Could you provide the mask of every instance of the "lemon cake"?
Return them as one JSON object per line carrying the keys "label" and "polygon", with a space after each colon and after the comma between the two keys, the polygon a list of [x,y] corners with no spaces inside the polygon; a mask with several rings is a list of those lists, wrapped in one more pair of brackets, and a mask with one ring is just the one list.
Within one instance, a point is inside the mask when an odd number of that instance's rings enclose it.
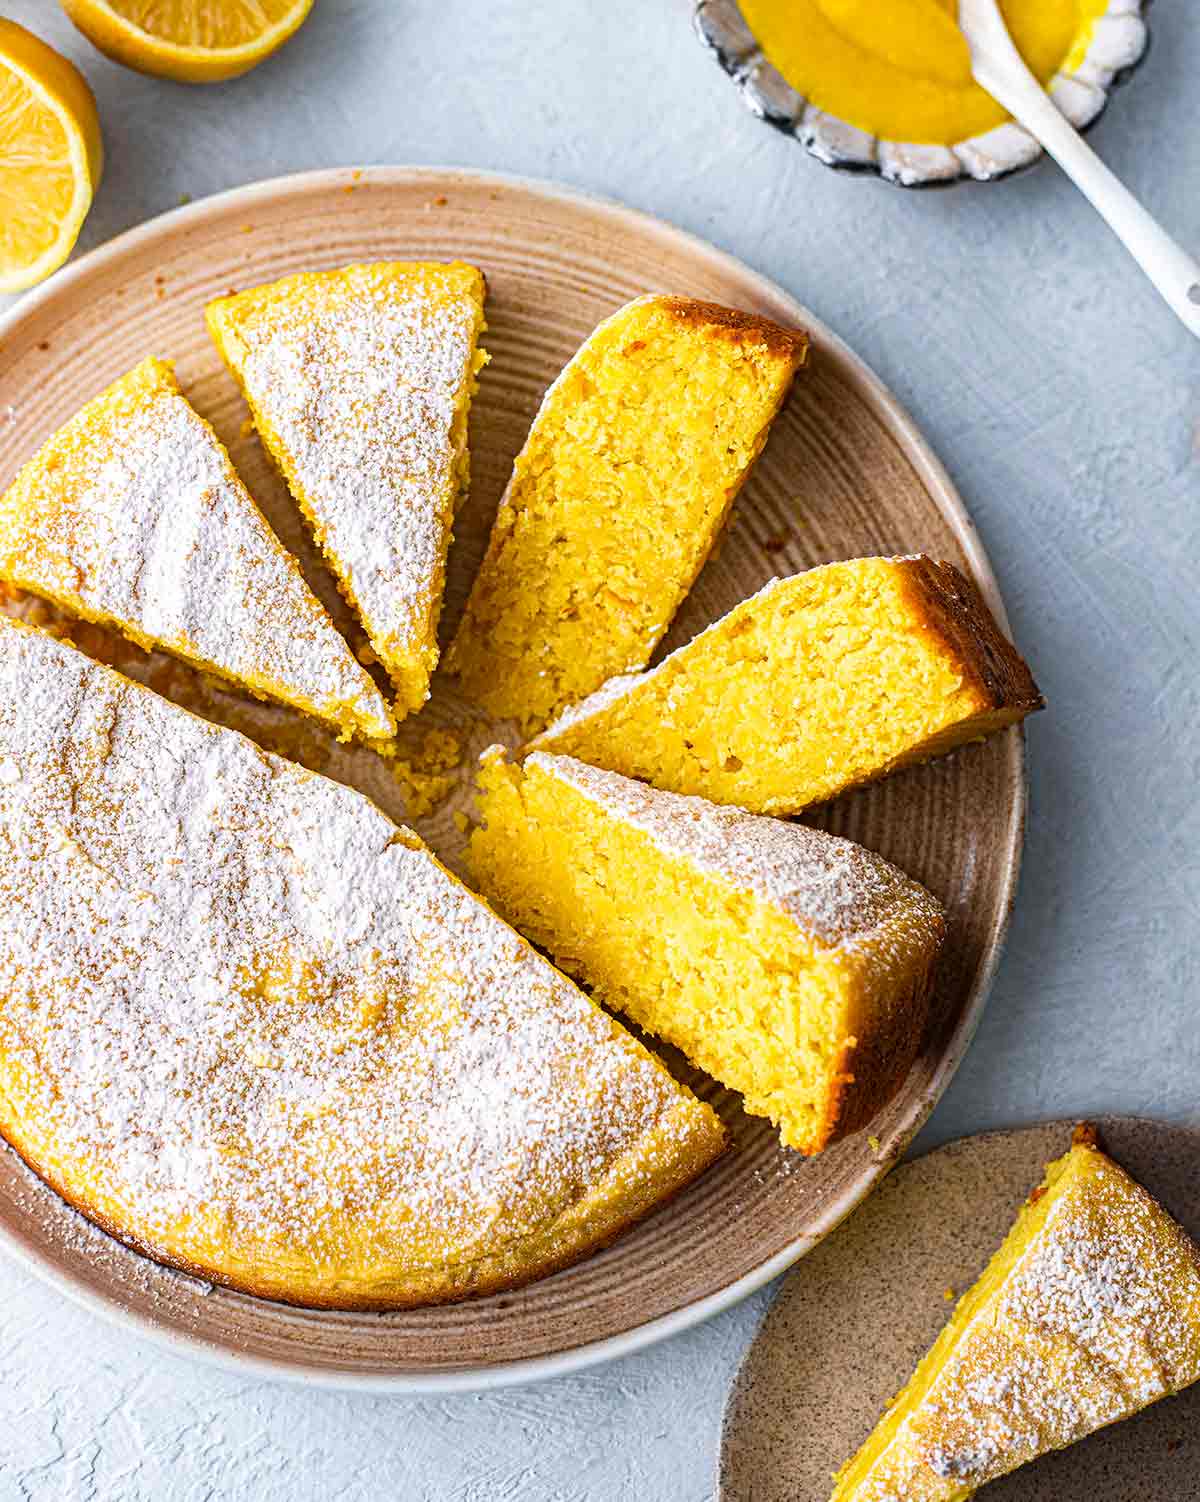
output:
{"label": "lemon cake", "polygon": [[810,1155],[866,1123],[894,1092],[913,1062],[927,1021],[933,969],[944,931],[943,912],[933,896],[882,859],[843,838],[659,790],[565,757],[535,752],[518,768],[496,748],[486,754],[480,774],[482,824],[469,838],[471,877],[501,913],[603,1001],[677,1047],[696,1065],[744,1097],[746,1110],[775,1122],[786,1145]]}
{"label": "lemon cake", "polygon": [[863,558],[826,565],[771,583],[647,673],[617,677],[565,713],[530,744],[535,748],[569,755],[665,788],[764,813],[790,814],[1015,723],[1044,704],[1029,669],[995,624],[977,588],[951,565],[916,555],[903,558]]}
{"label": "lemon cake", "polygon": [[51,437],[0,498],[0,579],[92,622],[114,627],[147,651],[158,647],[259,697],[269,698],[325,720],[344,736],[386,739],[396,730],[383,696],[355,658],[243,485],[217,435],[182,395],[170,363],[150,357],[108,388]]}
{"label": "lemon cake", "polygon": [[454,512],[468,479],[467,419],[478,371],[487,358],[476,342],[484,329],[484,278],[478,270],[462,263],[380,263],[294,276],[217,300],[206,309],[209,332],[247,400],[257,432],[309,523],[343,592],[362,620],[371,648],[395,684],[398,717],[422,706],[438,656],[437,632]]}
{"label": "lemon cake", "polygon": [[469,697],[491,714],[538,727],[614,675],[643,668],[706,558],[806,354],[806,336],[755,316],[684,298],[653,296],[636,299],[599,325],[548,391],[515,466],[447,663]]}
{"label": "lemon cake", "polygon": [[0,617],[0,1070],[0,1131],[33,1169],[95,1222],[152,1257],[251,1293],[314,1307],[395,1308],[509,1287],[556,1269],[609,1239],[703,1169],[723,1147],[720,1122],[655,1060],[364,796],[265,752],[239,734],[202,721],[47,634]]}
{"label": "lemon cake", "polygon": [[858,1454],[838,1473],[833,1502],[961,1502],[987,1483],[1054,1449],[1073,1443],[1200,1379],[1200,1250],[1157,1202],[1097,1147],[1094,1131],[1083,1127],[1066,1155],[1052,1164],[985,1273],[960,1301],[949,1324]]}

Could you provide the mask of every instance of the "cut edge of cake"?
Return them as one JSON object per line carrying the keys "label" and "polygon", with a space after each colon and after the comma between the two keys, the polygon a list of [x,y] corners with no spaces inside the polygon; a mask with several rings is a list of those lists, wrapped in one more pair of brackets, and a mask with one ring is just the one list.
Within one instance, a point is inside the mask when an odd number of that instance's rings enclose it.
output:
{"label": "cut edge of cake", "polygon": [[[568,708],[523,748],[566,754],[652,783],[669,791],[693,793],[761,813],[789,815],[882,778],[906,766],[926,761],[1012,725],[1044,707],[1044,700],[1025,661],[1000,630],[977,587],[952,565],[919,554],[893,557],[867,557],[818,565],[797,575],[773,579],[647,671],[616,676],[577,704]],[[633,742],[622,713],[673,689],[761,606],[828,573],[876,563],[894,566],[912,615],[908,629],[934,643],[961,679],[957,717],[936,734],[887,757],[865,772],[859,767],[840,774],[827,769],[817,794],[809,798],[796,793],[763,798],[736,775],[746,765],[752,778],[755,769],[727,745],[721,766],[729,781],[696,771],[682,779],[653,768],[652,749]],[[657,745],[667,736],[688,747],[690,729],[675,699],[670,720],[656,725]],[[744,731],[744,717],[740,716],[729,737]]]}
{"label": "cut edge of cake", "polygon": [[[473,881],[498,910],[603,1000],[632,1016],[643,1027],[680,1048],[694,1064],[746,1098],[748,1112],[771,1118],[788,1146],[808,1155],[865,1126],[897,1092],[919,1051],[929,1019],[936,963],[945,931],[944,908],[932,895],[896,867],[850,841],[799,825],[660,790],[563,756],[535,751],[517,765],[495,746],[481,758],[478,803],[481,821],[469,838],[468,861]],[[662,1000],[639,998],[629,972],[620,983],[620,996],[604,981],[596,954],[586,954],[585,892],[568,886],[572,872],[555,869],[529,894],[520,890],[545,843],[525,791],[531,775],[565,787],[600,821],[631,830],[665,870],[676,864],[712,884],[720,900],[744,895],[781,916],[822,986],[831,978],[846,1030],[825,1041],[810,1113],[793,1115],[778,1104],[779,1083],[771,1093],[745,1062],[732,1068],[714,1031],[697,1032],[683,1016],[654,1018]],[[605,857],[601,887],[616,887],[631,876]],[[772,1039],[778,1018],[759,1019],[758,1032]],[[593,879],[574,859],[576,885]],[[656,908],[656,931],[663,932],[670,917]]]}
{"label": "cut edge of cake", "polygon": [[[610,313],[591,332],[546,390],[500,501],[486,550],[443,665],[459,681],[463,691],[493,716],[516,719],[526,732],[539,728],[579,695],[555,694],[553,704],[532,706],[504,693],[505,674],[497,672],[491,659],[495,633],[491,619],[497,608],[487,601],[502,580],[506,552],[517,528],[519,494],[532,471],[533,456],[568,384],[613,334],[642,310],[658,308],[681,330],[699,328],[711,331],[714,341],[757,347],[780,367],[771,406],[748,439],[745,461],[728,485],[682,575],[676,579],[649,629],[629,643],[625,661],[613,665],[618,673],[643,668],[709,556],[729,518],[731,508],[766,443],[772,423],[788,397],[794,377],[807,362],[810,338],[803,330],[786,328],[761,316],[696,299],[664,294],[643,294]],[[546,631],[529,645],[534,656],[545,651]],[[618,617],[627,604],[610,590]],[[638,350],[644,341],[632,340],[623,354]],[[602,671],[590,686],[596,689],[608,674]]]}

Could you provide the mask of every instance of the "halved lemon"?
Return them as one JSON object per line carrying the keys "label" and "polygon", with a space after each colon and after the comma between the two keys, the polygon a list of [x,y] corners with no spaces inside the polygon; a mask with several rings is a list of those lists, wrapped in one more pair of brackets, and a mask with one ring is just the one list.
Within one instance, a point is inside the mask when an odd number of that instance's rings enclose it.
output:
{"label": "halved lemon", "polygon": [[20,25],[0,17],[0,292],[17,292],[45,278],[68,258],[91,204],[102,170],[102,141],[94,97],[80,72],[65,58]]}
{"label": "halved lemon", "polygon": [[257,65],[286,42],[306,19],[314,0],[60,0],[68,16],[96,47],[113,59],[142,72],[190,83],[216,82],[238,76]]}

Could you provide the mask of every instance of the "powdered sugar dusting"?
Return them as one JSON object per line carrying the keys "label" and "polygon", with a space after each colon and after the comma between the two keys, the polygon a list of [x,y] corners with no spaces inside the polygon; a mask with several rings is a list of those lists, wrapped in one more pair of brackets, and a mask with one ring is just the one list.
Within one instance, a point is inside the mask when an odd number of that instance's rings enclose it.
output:
{"label": "powdered sugar dusting", "polygon": [[408,269],[362,266],[321,277],[300,278],[303,290],[290,297],[282,287],[263,289],[262,317],[246,302],[233,317],[244,354],[237,373],[267,428],[264,437],[297,493],[306,497],[332,565],[347,587],[381,661],[391,667],[429,649],[465,439],[465,425],[454,421],[469,394],[480,309],[457,268],[430,268],[428,277],[403,274]]}
{"label": "powdered sugar dusting", "polygon": [[393,730],[385,702],[323,610],[236,475],[216,435],[173,387],[167,366],[147,364],[132,375],[150,374],[140,389],[128,377],[108,411],[96,405],[53,441],[52,469],[34,460],[0,504],[0,566],[14,584],[72,605],[86,615],[110,617],[135,637],[187,656],[222,675],[287,702],[310,705],[322,716],[371,736],[388,736]]}
{"label": "powdered sugar dusting", "polygon": [[[372,1281],[435,1280],[544,1228],[617,1168],[631,1189],[696,1151],[712,1130],[709,1116],[653,1060],[360,794],[264,753],[242,737],[200,721],[43,634],[0,618],[0,903],[7,915],[0,937],[0,1110],[6,1131],[55,1183],[155,1249],[232,1278],[281,1266],[369,1294]],[[211,1267],[213,1244],[226,1248],[229,1265]],[[670,1128],[670,1140],[654,1146],[646,1134]]]}
{"label": "powdered sugar dusting", "polygon": [[702,798],[666,792],[565,756],[534,751],[525,762],[567,782],[612,813],[646,833],[664,853],[687,859],[702,869],[751,890],[786,913],[822,943],[849,950],[880,943],[881,932],[891,926],[903,929],[907,941],[938,942],[942,931],[942,908],[935,898],[889,863],[850,841],[802,825],[712,804]]}
{"label": "powdered sugar dusting", "polygon": [[[1046,1222],[996,1294],[979,1309],[929,1393],[859,1493],[865,1502],[892,1502],[958,1496],[963,1482],[974,1488],[1007,1473],[1049,1449],[1065,1446],[1200,1379],[1200,1253],[1155,1201],[1110,1160],[1088,1147],[1073,1152],[1088,1155],[1051,1209]],[[930,1473],[948,1485],[931,1490]]]}

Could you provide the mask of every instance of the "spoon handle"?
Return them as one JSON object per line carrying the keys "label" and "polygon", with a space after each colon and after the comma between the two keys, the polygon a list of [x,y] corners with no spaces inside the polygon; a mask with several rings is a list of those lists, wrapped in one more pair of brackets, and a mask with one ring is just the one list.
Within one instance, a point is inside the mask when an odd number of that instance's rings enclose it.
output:
{"label": "spoon handle", "polygon": [[1200,263],[1174,239],[1103,162],[1064,117],[1025,64],[1004,27],[1002,37],[991,31],[983,46],[972,45],[973,72],[978,82],[1044,146],[1106,221],[1172,309],[1193,334],[1200,338]]}

